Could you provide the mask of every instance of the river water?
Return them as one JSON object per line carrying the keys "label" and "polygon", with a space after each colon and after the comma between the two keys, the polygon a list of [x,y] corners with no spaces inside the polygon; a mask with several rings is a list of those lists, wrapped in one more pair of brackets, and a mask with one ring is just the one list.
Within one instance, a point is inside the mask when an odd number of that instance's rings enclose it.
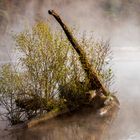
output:
{"label": "river water", "polygon": [[140,114],[139,108],[140,104],[139,100],[140,98],[140,73],[139,75],[140,67],[140,50],[135,49],[130,51],[125,50],[116,54],[117,60],[115,61],[116,79],[118,81],[116,81],[118,89],[118,96],[121,103],[120,110],[118,115],[110,130],[110,136],[109,134],[110,140],[139,140],[140,138],[140,120],[139,122]]}
{"label": "river water", "polygon": [[[139,101],[140,97],[140,49],[139,50],[140,42],[140,29],[139,6],[140,4],[138,0],[133,1],[123,0],[99,0],[98,2],[94,0],[89,0],[85,1],[81,0],[74,1],[66,0],[62,0],[62,2],[52,2],[52,0],[40,0],[36,1],[30,0],[31,1],[24,0],[23,2],[27,4],[22,7],[22,6],[23,4],[17,1],[17,12],[14,3],[8,11],[12,10],[12,6],[15,11],[9,13],[12,18],[10,19],[13,25],[9,25],[7,29],[13,28],[13,32],[20,31],[25,27],[22,26],[26,25],[26,22],[30,22],[34,21],[34,17],[38,18],[42,15],[48,19],[54,27],[55,21],[51,22],[52,18],[48,16],[47,11],[48,9],[53,8],[57,10],[62,16],[69,25],[77,25],[81,31],[90,30],[94,30],[95,35],[104,37],[110,38],[111,42],[111,46],[114,54],[113,67],[116,78],[115,79],[115,87],[114,87],[117,91],[116,95],[120,101],[120,109],[115,119],[110,127],[107,133],[102,140],[140,140],[140,113],[139,109],[140,103]],[[83,120],[79,118],[67,119],[62,120],[64,121],[56,120],[51,121],[43,125],[38,126],[32,129],[13,132],[11,133],[6,129],[8,124],[7,122],[1,121],[0,124],[0,140],[31,140],[70,140],[96,140],[92,133],[99,136],[97,140],[99,140],[100,136],[100,130],[98,127],[96,121],[98,124],[103,123],[97,118],[93,120],[93,114],[90,114],[88,119],[86,118]],[[5,63],[4,61],[9,59],[9,57],[4,58],[4,51],[0,51],[1,60]],[[11,44],[10,39],[6,37],[7,49]],[[21,10],[20,5],[23,10],[24,15],[19,15],[19,11]],[[13,17],[12,13],[15,14]]]}
{"label": "river water", "polygon": [[[140,98],[140,93],[139,95],[140,88],[139,84],[140,82],[140,78],[139,74],[140,68],[140,50],[136,49],[129,50],[125,49],[124,49],[120,51],[114,51],[114,64],[113,66],[116,77],[115,81],[116,81],[115,87],[113,87],[117,89],[117,94],[116,94],[120,101],[120,109],[115,119],[112,123],[110,127],[108,129],[106,135],[102,138],[98,137],[98,139],[93,136],[96,135],[100,135],[100,128],[97,126],[104,122],[102,121],[96,117],[92,113],[87,116],[84,117],[79,115],[79,118],[71,117],[68,119],[57,120],[53,120],[48,123],[46,123],[31,129],[25,131],[25,130],[19,131],[21,132],[16,131],[11,134],[6,130],[2,131],[1,135],[1,139],[9,140],[20,139],[27,140],[25,139],[38,140],[53,140],[57,139],[62,140],[71,140],[69,139],[77,140],[81,139],[82,140],[103,140],[101,139],[108,140],[139,140],[140,138],[140,120],[139,122],[140,114],[139,108],[140,104],[139,100]],[[1,126],[6,124],[6,122],[2,122]]]}

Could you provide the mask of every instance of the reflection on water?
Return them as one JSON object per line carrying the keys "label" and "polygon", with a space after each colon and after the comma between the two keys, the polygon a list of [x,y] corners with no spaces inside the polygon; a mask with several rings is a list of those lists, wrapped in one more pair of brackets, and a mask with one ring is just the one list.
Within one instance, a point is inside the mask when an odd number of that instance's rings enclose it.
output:
{"label": "reflection on water", "polygon": [[6,135],[2,137],[3,139],[8,140],[13,140],[17,139],[24,140],[30,139],[28,140],[57,140],[55,139],[62,140],[101,140],[104,138],[101,136],[105,135],[104,131],[103,130],[108,128],[108,125],[112,118],[110,115],[102,117],[99,117],[99,115],[92,111],[92,108],[87,108],[84,110],[80,110],[78,114],[73,112],[72,114],[68,114],[62,117],[62,116],[55,119],[49,121],[38,126],[28,129],[21,130],[15,129],[13,132]]}

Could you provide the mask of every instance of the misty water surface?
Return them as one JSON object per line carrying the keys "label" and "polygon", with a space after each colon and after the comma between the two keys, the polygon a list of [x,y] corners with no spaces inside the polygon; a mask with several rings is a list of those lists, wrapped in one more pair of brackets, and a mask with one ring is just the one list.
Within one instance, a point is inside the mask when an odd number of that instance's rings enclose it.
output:
{"label": "misty water surface", "polygon": [[[117,91],[118,89],[117,95],[119,98],[121,104],[120,109],[116,118],[108,131],[108,132],[105,137],[106,140],[139,140],[140,136],[140,120],[139,122],[140,114],[139,110],[140,102],[139,103],[140,95],[139,93],[140,89],[140,85],[139,87],[140,79],[139,73],[140,69],[140,62],[138,58],[140,52],[131,51],[125,50],[119,53],[118,50],[114,55],[114,65],[113,65],[116,77],[116,85]],[[26,139],[28,138],[38,140],[40,139],[45,140],[53,140],[57,138],[64,139],[74,139],[78,140],[79,137],[81,137],[81,140],[85,138],[93,139],[94,140],[94,137],[90,137],[93,135],[89,135],[91,130],[92,134],[93,132],[93,127],[95,127],[95,120],[92,120],[92,116],[87,119],[86,117],[85,120],[79,121],[78,118],[75,118],[75,121],[70,120],[62,121],[53,121],[48,124],[45,124],[34,128],[28,131],[24,131],[19,133],[21,134],[16,133],[14,134],[14,139],[22,136],[22,139]],[[7,136],[8,139],[12,139],[13,135],[9,135],[11,136]],[[133,55],[133,60],[129,57]],[[84,128],[89,127],[88,130]],[[99,123],[101,122],[97,119]]]}
{"label": "misty water surface", "polygon": [[[106,135],[105,140],[140,140],[140,113],[139,109],[140,103],[139,101],[140,97],[140,35],[140,25],[139,8],[140,4],[139,0],[98,0],[100,1],[92,0],[79,0],[75,1],[71,0],[54,1],[50,0],[36,0],[38,1],[31,0],[29,1],[25,0],[21,0],[21,2],[15,0],[15,2],[11,2],[8,10],[10,18],[7,27],[5,31],[6,32],[5,36],[1,35],[0,50],[0,60],[4,62],[5,61],[9,61],[9,55],[7,55],[7,49],[9,54],[14,46],[11,36],[13,32],[17,33],[23,30],[25,26],[31,25],[40,19],[47,20],[51,23],[52,27],[59,28],[57,24],[52,18],[48,16],[47,11],[49,9],[54,9],[59,12],[65,21],[72,27],[78,28],[80,32],[87,31],[93,31],[95,38],[100,38],[105,40],[110,38],[110,44],[112,48],[114,57],[113,63],[113,67],[116,78],[114,88],[117,92],[116,94],[121,102],[120,110],[109,131]],[[42,138],[42,140],[49,139],[53,138],[53,135],[57,136],[61,136],[66,139],[70,136],[76,137],[77,134],[82,136],[88,133],[82,130],[84,124],[77,127],[77,122],[75,122],[72,127],[69,127],[65,124],[59,123],[60,126],[63,125],[63,131],[55,131],[58,129],[55,128],[52,134],[49,129],[45,126],[39,127],[32,130],[28,132],[23,131],[22,136],[28,136],[33,139],[38,139]],[[8,133],[5,130],[3,134],[7,136],[6,140],[12,138],[6,134]],[[16,58],[14,53],[12,53],[11,57],[13,61]],[[52,128],[57,125],[55,122],[52,122],[51,127]],[[6,124],[4,122],[0,124],[1,128]],[[47,130],[49,131],[51,135],[47,136]]]}

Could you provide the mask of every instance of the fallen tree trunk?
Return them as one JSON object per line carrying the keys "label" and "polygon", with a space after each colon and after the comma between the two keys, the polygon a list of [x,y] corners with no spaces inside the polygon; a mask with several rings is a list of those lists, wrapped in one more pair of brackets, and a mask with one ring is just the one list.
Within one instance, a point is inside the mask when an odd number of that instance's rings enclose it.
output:
{"label": "fallen tree trunk", "polygon": [[79,56],[80,61],[84,70],[87,75],[88,78],[90,82],[91,87],[97,90],[97,91],[101,91],[105,96],[108,96],[109,95],[109,91],[102,83],[100,78],[95,69],[92,68],[92,66],[89,61],[86,55],[86,54],[82,48],[74,37],[71,33],[67,26],[64,23],[56,12],[52,10],[49,10],[48,13],[54,17],[61,26],[65,33],[68,39],[72,45],[73,47],[76,51]]}

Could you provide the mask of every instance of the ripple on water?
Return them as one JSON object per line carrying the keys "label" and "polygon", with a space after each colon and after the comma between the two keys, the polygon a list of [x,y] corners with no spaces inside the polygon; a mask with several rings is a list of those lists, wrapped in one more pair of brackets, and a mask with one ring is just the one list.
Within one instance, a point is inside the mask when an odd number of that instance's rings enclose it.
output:
{"label": "ripple on water", "polygon": [[137,129],[135,132],[131,132],[129,136],[121,140],[140,140],[140,133],[137,132]]}

